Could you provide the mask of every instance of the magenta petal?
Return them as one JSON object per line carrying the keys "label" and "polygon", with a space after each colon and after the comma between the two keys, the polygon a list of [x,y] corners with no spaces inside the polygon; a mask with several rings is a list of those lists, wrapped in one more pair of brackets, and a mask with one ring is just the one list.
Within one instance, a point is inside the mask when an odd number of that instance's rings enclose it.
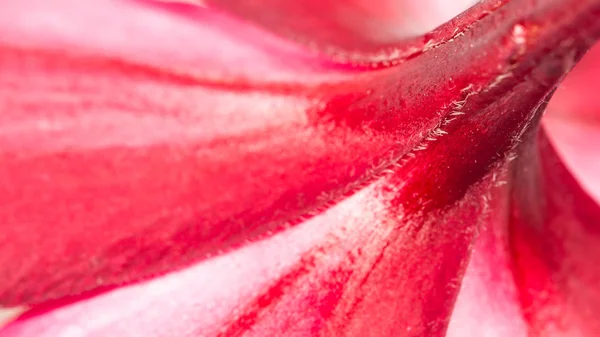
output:
{"label": "magenta petal", "polygon": [[498,184],[494,189],[489,206],[491,210],[489,216],[479,232],[461,285],[461,289],[454,307],[446,337],[478,337],[482,336],[491,337],[528,337],[528,326],[523,316],[519,294],[519,290],[513,275],[513,262],[510,245],[510,236],[508,222],[510,214],[506,211],[509,207],[511,186],[508,179],[508,174],[505,170],[499,179],[505,183]]}
{"label": "magenta petal", "polygon": [[[369,71],[317,62],[318,58],[282,57],[273,66],[276,74],[282,69],[296,73],[298,82],[282,82],[236,74],[238,81],[214,81],[207,70],[223,66],[221,59],[212,56],[207,45],[199,45],[184,54],[173,53],[169,37],[185,42],[185,36],[219,34],[224,39],[234,32],[202,24],[218,13],[208,9],[152,6],[139,2],[102,1],[62,7],[57,11],[33,0],[29,8],[21,2],[9,2],[1,26],[6,31],[0,62],[4,92],[8,94],[1,120],[6,130],[1,136],[3,165],[0,169],[0,213],[3,219],[1,264],[6,276],[0,279],[0,300],[5,305],[35,303],[138,280],[180,268],[207,257],[281,231],[321,211],[399,165],[408,173],[400,179],[412,187],[401,197],[409,214],[448,206],[460,197],[497,162],[526,125],[532,111],[515,108],[533,109],[562,74],[543,75],[566,52],[572,58],[587,45],[558,46],[555,54],[545,55],[541,44],[557,44],[560,30],[569,29],[571,20],[585,16],[589,3],[583,2],[560,21],[546,21],[548,33],[529,36],[523,25],[489,16],[477,21],[467,34],[454,31],[455,40],[441,45],[397,67],[382,71]],[[256,37],[226,45],[232,53],[251,48],[267,68],[278,51],[288,56],[289,44],[272,37],[270,46],[256,45]],[[126,45],[121,36],[97,27],[119,7],[125,14],[113,25],[142,38],[157,38]],[[531,92],[515,95],[516,79],[529,76],[534,60],[547,86],[531,87],[528,82],[520,85]],[[515,5],[497,9],[499,18],[518,14],[532,21],[537,7],[527,3],[526,11]],[[440,137],[445,139],[442,149],[423,151]],[[309,69],[316,66],[325,76],[316,81]],[[403,164],[418,154],[424,157],[409,168]],[[553,13],[560,7],[551,3],[538,10]],[[76,28],[90,32],[84,36],[69,36]],[[428,169],[426,181],[415,177],[424,167]],[[40,18],[33,26],[26,20],[36,13]],[[514,109],[512,114],[498,114],[498,110]],[[478,146],[454,149],[469,142]],[[190,68],[196,58],[200,69]],[[512,102],[493,101],[499,96]]]}
{"label": "magenta petal", "polygon": [[[600,111],[596,91],[600,81],[600,46],[595,46],[568,76],[551,99],[543,123],[545,133],[541,137],[538,149],[532,142],[526,142],[512,176],[502,177],[509,183],[496,192],[494,208],[496,217],[484,227],[478,236],[454,311],[448,334],[453,336],[596,336],[599,331],[594,318],[599,307],[598,294],[598,274],[594,256],[598,255],[596,227],[600,220],[597,209],[600,198],[600,161],[596,155],[600,141]],[[509,204],[511,192],[516,197],[513,204]],[[511,225],[511,207],[516,217]]]}
{"label": "magenta petal", "polygon": [[[462,263],[474,234],[472,219],[477,218],[485,206],[485,201],[478,196],[489,187],[490,178],[478,185],[451,210],[434,212],[423,218],[413,218],[409,223],[404,223],[402,207],[394,197],[397,191],[391,184],[398,176],[392,174],[382,178],[323,213],[284,232],[188,268],[142,283],[125,287],[39,314],[34,312],[5,328],[0,336],[62,336],[70,334],[93,337],[125,335],[148,336],[262,336],[276,334],[291,336],[326,335],[392,336],[398,331],[405,331],[406,336],[442,336],[458,289],[457,278],[464,267]],[[446,254],[454,258],[443,258]]]}
{"label": "magenta petal", "polygon": [[[456,0],[452,1],[434,0],[419,1],[405,0],[315,0],[293,1],[263,0],[206,0],[205,3],[226,9],[262,26],[270,29],[283,36],[340,60],[351,61],[355,64],[371,65],[375,63],[385,66],[402,62],[409,56],[417,55],[425,48],[431,48],[448,40],[455,34],[463,30],[484,13],[495,10],[507,1],[505,0],[484,2],[473,0]],[[460,12],[474,5],[475,9],[464,13],[450,23],[437,27]]]}
{"label": "magenta petal", "polygon": [[552,99],[543,123],[546,131],[558,154],[584,190],[598,202],[600,202],[600,157],[597,153],[600,142],[600,100],[597,96],[597,89],[600,85],[600,44],[593,48],[575,68],[561,85]]}
{"label": "magenta petal", "polygon": [[[84,6],[71,0],[61,0],[56,8],[38,0],[6,2],[0,18],[0,85],[3,90],[0,141],[0,214],[2,218],[0,300],[3,305],[41,304],[0,332],[1,336],[120,335],[167,336],[268,336],[444,336],[457,295],[457,311],[449,333],[460,334],[461,319],[474,309],[472,299],[495,301],[504,317],[499,320],[480,312],[488,327],[513,317],[519,322],[505,333],[524,333],[543,334],[549,331],[599,331],[588,314],[596,310],[596,271],[585,258],[593,255],[598,205],[583,192],[558,160],[544,135],[536,144],[536,126],[556,85],[600,34],[600,0],[486,1],[424,37],[387,44],[359,34],[357,29],[315,40],[316,54],[284,40],[292,32],[309,38],[325,25],[340,23],[326,16],[328,8],[340,9],[342,2],[326,2],[317,25],[307,24],[307,16],[283,22],[273,14],[303,14],[304,6],[258,6],[253,2],[210,1],[207,7],[133,1],[93,1]],[[346,54],[328,53],[325,42],[331,42]],[[100,24],[113,16],[116,9],[120,14],[106,30]],[[359,53],[349,53],[348,46],[356,44]],[[516,296],[523,311],[519,318]],[[329,40],[350,35],[350,40]]]}
{"label": "magenta petal", "polygon": [[551,103],[544,131],[552,132],[550,136],[542,131],[538,137],[538,147],[524,146],[514,171],[516,184],[513,190],[514,201],[511,224],[513,254],[515,258],[515,277],[521,290],[521,300],[525,317],[529,320],[531,336],[559,335],[564,336],[594,336],[600,334],[600,325],[596,319],[596,314],[600,309],[600,270],[596,262],[600,257],[600,187],[598,170],[593,169],[600,167],[597,154],[600,135],[598,120],[600,113],[597,103],[597,94],[588,88],[599,82],[600,78],[596,76],[600,49],[596,48],[584,60],[581,65],[564,83]]}

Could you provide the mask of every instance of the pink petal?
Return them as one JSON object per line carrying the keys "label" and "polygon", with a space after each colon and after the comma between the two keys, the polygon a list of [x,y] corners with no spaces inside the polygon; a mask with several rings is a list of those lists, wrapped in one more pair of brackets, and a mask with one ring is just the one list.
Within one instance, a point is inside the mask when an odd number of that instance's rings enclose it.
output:
{"label": "pink petal", "polygon": [[[374,72],[321,68],[321,72],[341,77],[315,85],[310,77],[298,76],[299,83],[221,83],[202,77],[203,72],[182,75],[178,69],[189,68],[191,61],[172,53],[167,37],[198,33],[208,28],[188,19],[198,9],[186,7],[183,13],[171,7],[150,7],[137,2],[123,2],[122,26],[140,37],[140,45],[127,46],[119,35],[98,28],[96,17],[110,18],[120,2],[103,1],[53,8],[52,15],[64,15],[65,20],[36,20],[34,25],[26,25],[30,17],[49,15],[48,8],[33,1],[28,7],[22,2],[9,2],[1,25],[7,32],[0,61],[6,97],[1,121],[5,126],[1,135],[3,165],[0,169],[0,215],[4,218],[1,261],[7,275],[0,280],[0,297],[5,305],[34,303],[137,280],[182,267],[228,249],[270,235],[317,213],[414,155],[411,151],[448,132],[438,128],[456,117],[456,105],[470,95],[481,93],[471,109],[482,114],[497,94],[486,89],[490,84],[504,93],[516,83],[507,81],[498,87],[523,43],[537,43],[547,37],[525,41],[520,28],[509,21],[498,31],[489,32],[485,25],[500,25],[491,19],[483,20],[464,37],[445,44],[395,69]],[[469,151],[468,156],[481,157],[477,163],[453,173],[439,167],[443,157],[431,157],[430,175],[439,172],[439,179],[468,170],[468,179],[459,180],[451,190],[439,189],[437,178],[414,190],[431,193],[432,207],[440,207],[460,197],[502,155],[501,147],[510,145],[510,130],[493,137],[496,127],[520,129],[522,115],[505,126],[498,120],[473,121],[492,144]],[[534,106],[548,88],[532,92],[533,101],[513,104]],[[284,68],[304,75],[304,69],[284,62]],[[268,66],[273,51],[258,49]],[[460,137],[472,137],[472,126],[465,125]],[[167,21],[173,29],[164,31],[155,19]],[[477,47],[463,48],[477,37],[482,41]],[[89,33],[69,40],[74,29]],[[199,65],[209,52],[199,49]],[[450,66],[449,55],[461,57]],[[288,43],[274,45],[287,51]],[[507,5],[502,11],[517,11]],[[530,71],[525,63],[523,74]],[[35,42],[42,37],[46,44]]]}
{"label": "pink petal", "polygon": [[509,174],[505,171],[498,180],[502,183],[495,187],[490,206],[491,214],[480,230],[465,273],[447,332],[447,337],[526,337],[528,332],[528,326],[523,316],[519,295],[519,290],[513,276],[513,264],[508,227],[511,185],[508,179]]}
{"label": "pink petal", "polygon": [[[590,332],[598,331],[594,323],[584,324],[596,307],[592,285],[597,279],[584,257],[596,254],[589,224],[597,219],[597,204],[590,201],[556,160],[545,138],[541,137],[540,158],[532,131],[554,86],[600,32],[596,19],[600,2],[591,0],[554,1],[485,2],[428,36],[394,48],[407,53],[379,53],[388,46],[357,36],[362,51],[356,59],[384,67],[403,62],[402,66],[370,72],[360,66],[313,54],[260,30],[221,49],[244,61],[246,49],[257,53],[257,71],[229,67],[206,48],[180,55],[157,42],[168,38],[167,31],[150,31],[160,39],[128,44],[117,34],[98,30],[97,14],[106,19],[114,2],[96,2],[93,13],[78,5],[56,12],[67,18],[79,13],[81,20],[38,20],[28,23],[31,13],[48,13],[46,6],[27,8],[14,1],[0,28],[8,31],[0,47],[0,69],[5,90],[2,142],[4,167],[0,173],[3,230],[1,262],[7,276],[0,280],[0,298],[4,304],[45,303],[0,332],[2,336],[108,335],[181,336],[208,335],[444,336],[474,239],[484,223],[457,310],[470,311],[468,298],[484,292],[489,300],[498,300],[504,319],[485,322],[490,326],[516,316],[515,289],[533,333],[553,331],[548,321]],[[123,24],[135,22],[132,32],[144,38],[143,23],[165,20],[186,37],[230,38],[234,31],[197,24],[218,17],[240,27],[241,20],[209,8],[127,2],[123,9],[132,11]],[[491,193],[505,181],[515,179],[510,190],[512,212],[506,222],[491,209],[509,200]],[[242,16],[287,37],[286,30],[308,34],[313,30],[258,19],[254,10]],[[494,261],[506,264],[505,237],[509,237],[517,272],[514,285],[508,282],[508,269],[489,270]],[[124,284],[121,288],[78,297],[70,304],[68,296]],[[220,1],[214,3],[237,14],[243,6]],[[504,286],[492,293],[485,277]],[[66,34],[75,28],[91,33],[85,37]],[[272,67],[274,76],[257,76]],[[571,280],[585,282],[585,287],[572,286]],[[524,333],[520,324],[508,333]],[[556,219],[568,219],[568,229]],[[578,201],[560,202],[569,195]],[[269,43],[258,46],[263,35]]]}

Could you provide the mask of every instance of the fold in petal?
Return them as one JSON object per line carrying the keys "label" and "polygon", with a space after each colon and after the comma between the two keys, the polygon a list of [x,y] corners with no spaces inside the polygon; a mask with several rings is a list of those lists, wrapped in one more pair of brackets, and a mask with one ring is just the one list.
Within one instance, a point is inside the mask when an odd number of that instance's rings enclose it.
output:
{"label": "fold in petal", "polygon": [[402,176],[390,174],[324,212],[291,229],[186,269],[139,284],[128,286],[46,312],[31,312],[3,330],[1,336],[61,336],[67,334],[87,336],[127,335],[152,336],[259,336],[278,334],[289,336],[326,335],[391,336],[402,330],[407,336],[442,335],[450,313],[469,244],[475,233],[471,219],[479,217],[486,202],[479,196],[489,187],[490,179],[478,185],[452,209],[405,221],[402,206],[395,198],[398,190],[394,187]]}
{"label": "fold in petal", "polygon": [[[592,168],[599,163],[595,154],[600,140],[593,114],[595,94],[583,87],[597,82],[598,78],[593,76],[594,66],[598,64],[598,49],[596,48],[581,65],[574,75],[565,81],[563,91],[583,89],[572,94],[576,97],[567,96],[559,90],[556,100],[552,100],[545,126],[552,136],[542,131],[537,138],[538,147],[524,146],[514,172],[515,187],[513,191],[514,198],[511,218],[512,248],[515,259],[515,276],[521,290],[521,300],[525,316],[529,322],[532,336],[594,336],[600,334],[600,326],[596,319],[596,314],[600,309],[600,271],[596,262],[600,256],[600,210],[598,182],[598,171]],[[576,134],[572,128],[579,123],[579,128]],[[577,100],[577,96],[581,97],[587,104]],[[595,116],[600,116],[600,110],[595,110]]]}
{"label": "fold in petal", "polygon": [[508,183],[496,192],[497,204],[493,207],[496,218],[486,223],[477,239],[453,314],[448,334],[454,336],[596,336],[599,331],[594,318],[598,307],[596,266],[593,261],[598,253],[596,227],[599,222],[598,203],[600,192],[597,175],[598,160],[595,154],[597,150],[597,118],[600,114],[597,104],[595,89],[600,78],[597,72],[600,59],[600,46],[595,46],[567,77],[550,100],[543,122],[544,129],[537,140],[533,129],[512,164],[512,172],[503,177]]}
{"label": "fold in petal", "polygon": [[574,69],[561,85],[552,99],[543,122],[544,127],[550,140],[563,162],[585,191],[598,202],[600,202],[600,179],[597,178],[600,171],[600,158],[597,153],[600,142],[600,102],[597,98],[597,89],[600,85],[600,44],[594,47]]}
{"label": "fold in petal", "polygon": [[446,337],[478,337],[482,336],[491,337],[528,337],[528,325],[523,315],[520,300],[519,289],[513,274],[513,257],[511,253],[511,241],[509,229],[510,203],[512,185],[509,179],[509,169],[510,163],[506,163],[492,192],[489,205],[490,211],[489,216],[484,222],[477,236],[453,311]]}
{"label": "fold in petal", "polygon": [[[395,55],[384,43],[362,44],[372,38],[346,32],[363,52],[355,59],[312,53],[281,38],[292,32],[313,36],[313,30],[335,21],[322,20],[306,26],[303,20],[286,23],[258,15],[253,2],[208,1],[208,7],[147,2],[93,1],[84,6],[68,0],[53,9],[38,0],[10,1],[0,16],[0,86],[3,90],[0,138],[0,180],[1,254],[0,303],[40,305],[1,331],[0,336],[121,335],[166,336],[265,336],[444,336],[466,267],[466,282],[458,299],[457,315],[468,311],[468,298],[484,292],[508,318],[517,316],[516,296],[531,332],[544,334],[550,321],[597,332],[595,323],[583,324],[596,307],[591,286],[579,287],[572,280],[590,285],[597,279],[594,271],[586,271],[585,253],[592,253],[597,207],[559,164],[543,135],[539,148],[534,133],[553,89],[600,34],[600,0],[485,1],[422,39],[394,43]],[[304,8],[282,6],[267,8],[263,14],[303,13]],[[99,24],[114,16],[115,8],[123,12],[107,30]],[[245,20],[261,25],[239,35],[231,27],[249,27]],[[517,273],[512,285],[507,265],[512,262]],[[516,325],[508,333],[523,334],[523,325]],[[510,204],[510,215],[493,211]],[[461,325],[450,325],[450,334],[460,333]],[[375,62],[376,71],[365,68],[363,63]],[[214,51],[208,42],[224,40]],[[476,257],[467,265],[473,244]],[[256,69],[243,63],[257,59]],[[504,286],[492,292],[493,281]],[[180,46],[195,41],[186,52]]]}
{"label": "fold in petal", "polygon": [[[502,147],[509,147],[530,115],[527,110],[515,111],[515,115],[499,115],[495,109],[514,107],[533,109],[563,72],[563,50],[572,62],[571,50],[579,45],[561,47],[553,54],[544,56],[542,46],[559,44],[560,29],[568,31],[571,20],[590,21],[581,15],[589,2],[583,2],[541,34],[528,35],[525,23],[516,24],[509,13],[522,13],[519,6],[503,6],[496,15],[480,19],[467,33],[396,68],[383,71],[342,71],[344,78],[315,85],[299,76],[299,83],[231,85],[196,76],[182,75],[176,70],[188,63],[178,56],[163,56],[172,49],[150,40],[118,49],[125,42],[110,31],[97,30],[96,16],[108,15],[118,2],[106,1],[86,4],[95,8],[91,13],[76,5],[49,12],[47,7],[11,2],[2,26],[7,30],[0,65],[3,77],[2,149],[0,212],[3,219],[1,263],[5,273],[0,288],[3,305],[33,303],[133,281],[169,271],[281,230],[321,211],[412,156],[454,129],[460,130],[456,144],[475,144],[460,160],[470,164],[454,172],[444,169],[445,154],[429,155],[431,163],[420,165],[436,177],[415,190],[429,195],[414,200],[415,213],[421,201],[440,208],[457,199],[488,170],[488,166],[502,157]],[[138,2],[124,2],[123,10],[132,12],[114,23],[141,28],[143,23],[153,24],[150,33],[165,34],[154,20],[170,21],[175,33],[192,34],[202,21],[189,21],[197,7],[183,12],[170,7],[150,7]],[[549,85],[531,88],[531,94],[513,92],[519,78],[537,76]],[[90,20],[58,21],[71,29],[50,24],[58,19],[28,21],[39,15],[91,15]],[[32,37],[36,32],[59,38],[37,48],[13,37]],[[66,34],[76,28],[90,29],[79,50]],[[438,189],[448,177],[466,174],[451,190]],[[460,129],[464,114],[478,112],[477,117],[468,118],[472,126]],[[536,20],[533,4],[520,15]],[[546,79],[544,66],[562,70]],[[489,104],[503,94],[514,102]],[[487,137],[488,145],[464,137]],[[86,44],[96,40],[104,48],[96,50]],[[530,75],[534,62],[539,63],[539,75]],[[553,1],[540,10],[553,13]],[[462,109],[468,97],[472,101],[469,110]],[[269,59],[270,52],[262,50],[262,57]],[[144,31],[131,28],[143,38]],[[515,129],[495,134],[501,128]]]}
{"label": "fold in petal", "polygon": [[[341,1],[337,0],[321,1],[314,0],[300,1],[256,0],[207,0],[202,3],[226,9],[292,40],[297,41],[337,59],[351,60],[355,63],[379,63],[384,60],[386,65],[400,62],[408,56],[420,53],[424,47],[429,48],[450,38],[480,17],[504,4],[505,0],[479,3],[473,0],[456,0],[451,2],[439,0],[417,2],[408,0],[355,0]],[[478,8],[463,14],[451,22],[435,30],[437,26],[448,21],[462,11],[474,5]]]}

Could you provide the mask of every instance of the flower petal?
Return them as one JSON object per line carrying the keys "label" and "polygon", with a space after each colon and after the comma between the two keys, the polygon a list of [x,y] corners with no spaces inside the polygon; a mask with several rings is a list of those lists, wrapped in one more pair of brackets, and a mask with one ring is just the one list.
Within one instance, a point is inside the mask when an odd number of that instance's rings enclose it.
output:
{"label": "flower petal", "polygon": [[[406,201],[397,198],[396,180],[403,176],[399,173],[385,176],[332,208],[291,229],[180,271],[145,282],[111,291],[49,311],[31,312],[0,332],[0,336],[114,336],[118,335],[161,336],[262,336],[276,334],[291,336],[326,335],[394,336],[401,330],[408,336],[442,336],[463,268],[462,262],[474,233],[472,220],[479,216],[485,201],[479,197],[487,187],[489,180],[474,189],[449,211],[440,210],[406,221],[403,211]],[[372,321],[380,322],[374,327]]]}
{"label": "flower petal", "polygon": [[[521,294],[521,301],[525,316],[530,324],[530,336],[594,336],[600,334],[600,326],[595,317],[600,308],[600,271],[596,262],[600,257],[600,233],[597,226],[600,221],[600,191],[598,183],[598,171],[593,169],[594,165],[598,165],[596,144],[600,141],[597,120],[600,110],[595,110],[595,94],[584,87],[600,80],[587,69],[598,62],[598,48],[580,66],[572,78],[565,80],[565,86],[551,102],[548,119],[545,124],[545,131],[553,132],[551,136],[542,131],[538,137],[539,147],[525,146],[515,168],[515,187],[513,191],[513,208],[511,224],[512,248],[515,261],[515,275]],[[564,94],[568,91],[579,87],[583,90],[573,92],[573,97]],[[572,131],[574,124],[579,126],[577,133]]]}
{"label": "flower petal", "polygon": [[600,43],[592,49],[567,77],[552,99],[544,120],[544,127],[559,156],[586,192],[590,194],[596,201],[600,203],[600,180],[597,173],[600,172],[600,158],[597,154],[597,144],[600,144],[600,102],[597,98],[596,88],[600,87]]}
{"label": "flower petal", "polygon": [[[487,2],[471,10],[450,27],[461,28],[474,16],[469,30],[445,35],[436,47],[414,44],[421,54],[393,68],[370,71],[306,53],[272,37],[277,51],[291,49],[306,56],[300,68],[267,49],[256,48],[266,68],[275,54],[282,59],[273,66],[279,77],[254,80],[255,72],[233,72],[235,81],[215,80],[201,67],[199,73],[183,74],[178,69],[195,63],[178,56],[165,56],[152,44],[149,55],[110,37],[100,50],[105,32],[91,29],[89,50],[81,35],[74,42],[61,35],[58,44],[21,44],[19,37],[53,28],[43,20],[30,31],[18,2],[9,3],[13,15],[3,17],[7,33],[0,59],[4,92],[1,141],[3,166],[0,172],[0,213],[3,217],[0,262],[6,274],[0,286],[2,304],[37,303],[143,279],[194,264],[190,268],[79,301],[45,312],[38,308],[1,332],[5,335],[65,334],[72,325],[87,335],[119,335],[121,317],[136,317],[140,334],[163,336],[177,331],[181,337],[207,331],[226,336],[249,334],[397,336],[443,335],[474,236],[487,214],[490,187],[498,184],[513,150],[541,115],[544,100],[600,31],[597,18],[600,1],[590,0]],[[147,22],[136,14],[151,15],[195,31],[198,22],[189,21],[190,7],[153,7],[133,1],[128,22]],[[98,2],[93,13],[109,13],[111,2]],[[104,313],[100,322],[86,322],[92,312]],[[158,306],[171,296],[177,296],[168,310]],[[198,309],[190,323],[177,318]],[[218,66],[219,60],[202,50],[202,55]],[[146,303],[130,300],[139,295],[149,296]],[[493,6],[494,14],[483,17],[485,6]],[[286,75],[299,73],[298,81],[288,81]],[[243,42],[255,48],[254,38]],[[247,75],[249,82],[236,82]]]}
{"label": "flower petal", "polygon": [[513,263],[510,246],[509,220],[510,194],[511,188],[508,171],[504,171],[499,178],[500,183],[495,186],[490,202],[490,215],[478,234],[453,312],[446,337],[478,337],[482,336],[491,337],[528,337],[528,326],[522,312],[518,288],[513,275]]}
{"label": "flower petal", "polygon": [[[456,0],[451,2],[439,0],[432,0],[419,2],[407,0],[315,0],[299,1],[255,0],[207,0],[201,2],[228,10],[291,39],[302,42],[317,50],[327,53],[337,58],[360,62],[397,61],[410,54],[415,54],[427,44],[434,44],[447,39],[473,21],[483,12],[497,8],[507,1],[490,1],[481,5],[473,0]],[[478,7],[432,33],[420,36],[431,31],[473,5]]]}

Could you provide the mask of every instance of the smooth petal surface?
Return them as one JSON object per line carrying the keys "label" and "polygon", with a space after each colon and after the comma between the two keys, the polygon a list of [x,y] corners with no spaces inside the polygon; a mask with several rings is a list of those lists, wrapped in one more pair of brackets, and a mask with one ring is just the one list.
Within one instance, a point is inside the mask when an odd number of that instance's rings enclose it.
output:
{"label": "smooth petal surface", "polygon": [[597,98],[597,92],[596,88],[600,87],[600,45],[596,45],[584,58],[561,84],[548,107],[548,112],[543,120],[543,124],[549,138],[563,162],[579,183],[584,190],[598,202],[600,202],[600,179],[597,178],[600,171],[600,156],[596,155],[600,142],[600,102]]}
{"label": "smooth petal surface", "polygon": [[[339,60],[352,61],[354,65],[388,66],[402,62],[407,58],[418,54],[448,40],[486,13],[501,6],[507,0],[479,2],[472,0],[456,0],[451,2],[439,0],[417,2],[404,0],[378,0],[320,1],[234,0],[210,0],[202,2],[227,9],[292,40]],[[433,29],[474,4],[477,7],[435,30]]]}
{"label": "smooth petal surface", "polygon": [[511,250],[511,239],[509,229],[510,192],[512,188],[508,173],[505,166],[491,195],[490,210],[490,215],[483,224],[473,247],[469,263],[462,282],[460,292],[454,307],[446,337],[478,337],[482,336],[491,337],[528,337],[528,324],[524,317],[520,301],[519,289],[513,274],[513,256]]}

